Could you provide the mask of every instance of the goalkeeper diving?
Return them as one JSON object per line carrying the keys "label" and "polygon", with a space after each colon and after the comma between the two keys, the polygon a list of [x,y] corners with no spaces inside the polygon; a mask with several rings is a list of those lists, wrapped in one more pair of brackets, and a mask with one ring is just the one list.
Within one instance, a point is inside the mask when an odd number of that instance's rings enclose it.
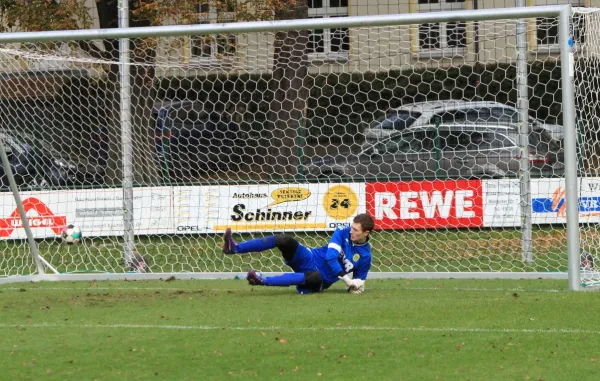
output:
{"label": "goalkeeper diving", "polygon": [[232,239],[232,230],[228,228],[223,237],[224,241],[223,252],[227,254],[245,254],[264,251],[277,248],[281,251],[284,261],[294,272],[275,276],[262,277],[254,270],[250,268],[246,278],[251,286],[275,286],[286,287],[295,285],[297,290],[301,294],[306,294],[323,291],[339,280],[346,284],[348,292],[356,294],[364,292],[364,286],[372,261],[372,251],[369,239],[374,227],[374,221],[368,213],[356,215],[350,227],[336,229],[328,245],[318,248],[308,248],[302,245],[289,235],[279,234],[237,243]]}

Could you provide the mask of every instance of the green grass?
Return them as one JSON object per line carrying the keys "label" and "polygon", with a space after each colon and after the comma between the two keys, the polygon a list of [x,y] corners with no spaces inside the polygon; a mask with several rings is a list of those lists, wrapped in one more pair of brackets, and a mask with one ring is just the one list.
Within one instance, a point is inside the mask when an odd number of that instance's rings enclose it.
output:
{"label": "green grass", "polygon": [[[450,229],[407,231],[382,231],[374,233],[372,243],[374,252],[373,271],[404,271],[431,272],[512,271],[516,272],[531,271],[546,272],[567,271],[566,231],[561,227],[548,226],[533,229],[533,263],[523,262],[521,254],[521,234],[519,229],[472,229],[456,230]],[[250,267],[268,271],[286,271],[277,251],[249,256],[224,256],[221,251],[221,235],[177,235],[166,236],[136,237],[136,250],[147,258],[153,272],[205,272],[226,271],[245,272]],[[122,272],[127,270],[122,263],[123,252],[122,239],[114,237],[86,239],[85,244],[69,246],[61,244],[59,240],[39,241],[40,254],[61,273],[80,272]],[[4,241],[0,245],[0,275],[29,274],[36,270],[25,241]],[[297,233],[296,238],[309,247],[323,246],[331,237],[326,233]],[[237,240],[256,237],[249,234],[235,236]]]}
{"label": "green grass", "polygon": [[320,294],[300,296],[291,288],[251,288],[243,281],[174,281],[99,282],[72,282],[13,284],[0,286],[0,358],[1,380],[227,380],[231,379],[428,380],[596,380],[600,369],[600,330],[595,307],[600,301],[600,293],[569,293],[566,281],[532,280],[525,281],[491,280],[369,280],[364,295],[349,295],[339,284]]}

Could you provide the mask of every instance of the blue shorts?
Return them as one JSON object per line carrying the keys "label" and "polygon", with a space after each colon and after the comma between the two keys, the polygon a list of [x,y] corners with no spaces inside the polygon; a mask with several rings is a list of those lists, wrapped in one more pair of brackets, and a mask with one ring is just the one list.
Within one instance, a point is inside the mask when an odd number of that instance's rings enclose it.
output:
{"label": "blue shorts", "polygon": [[[291,262],[285,261],[286,264],[292,268],[295,273],[304,273],[314,271],[319,271],[319,270],[313,258],[313,255],[310,249],[307,248],[300,244],[298,244],[298,247]],[[322,291],[322,285],[318,288],[308,288],[300,286],[296,286],[298,293],[303,294],[307,294]]]}
{"label": "blue shorts", "polygon": [[319,271],[313,257],[311,250],[307,248],[300,244],[299,243],[293,258],[292,261],[285,261],[286,264],[292,268],[294,272],[299,273],[303,273],[311,271]]}

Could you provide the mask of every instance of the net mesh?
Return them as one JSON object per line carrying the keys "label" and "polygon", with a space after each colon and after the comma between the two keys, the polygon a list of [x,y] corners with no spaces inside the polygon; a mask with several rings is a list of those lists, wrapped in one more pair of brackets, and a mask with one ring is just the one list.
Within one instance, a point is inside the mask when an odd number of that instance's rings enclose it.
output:
{"label": "net mesh", "polygon": [[[238,240],[286,232],[308,247],[325,246],[335,227],[351,225],[353,215],[367,211],[375,217],[373,272],[554,272],[567,270],[564,206],[560,193],[564,186],[564,159],[557,19],[527,19],[525,32],[528,45],[529,133],[521,140],[517,105],[517,20],[501,20],[361,28],[341,28],[131,40],[132,64],[119,64],[114,41],[99,41],[0,45],[3,75],[0,80],[1,138],[7,150],[41,256],[59,272],[241,272],[251,268],[276,272],[288,270],[275,250],[246,256],[225,256],[221,249],[221,233],[231,225]],[[124,261],[122,167],[124,150],[120,123],[119,70],[124,68],[130,72],[134,192],[135,260]],[[10,191],[0,194],[0,248],[0,277],[36,272]],[[595,13],[586,14],[585,57],[577,61],[578,95],[597,102],[594,27]],[[529,258],[523,253],[520,185],[524,154],[531,174],[532,250]],[[68,245],[61,236],[63,225],[79,226],[84,236],[83,243]],[[588,225],[581,237],[585,249],[595,255],[595,224]],[[596,125],[597,104],[586,101],[581,122]],[[586,153],[593,147],[594,130],[587,127],[586,143]],[[594,154],[581,156],[590,170]]]}
{"label": "net mesh", "polygon": [[581,39],[575,46],[576,57],[574,67],[575,77],[575,99],[577,111],[578,143],[579,148],[578,156],[580,200],[579,198],[580,222],[581,273],[582,283],[590,285],[597,285],[600,281],[600,274],[597,269],[598,263],[598,231],[597,227],[599,206],[598,201],[599,186],[598,174],[599,170],[598,149],[599,116],[598,109],[600,99],[598,76],[600,65],[600,50],[595,42],[600,36],[598,28],[600,24],[600,10],[579,8],[576,12],[574,25],[578,25],[581,31]]}

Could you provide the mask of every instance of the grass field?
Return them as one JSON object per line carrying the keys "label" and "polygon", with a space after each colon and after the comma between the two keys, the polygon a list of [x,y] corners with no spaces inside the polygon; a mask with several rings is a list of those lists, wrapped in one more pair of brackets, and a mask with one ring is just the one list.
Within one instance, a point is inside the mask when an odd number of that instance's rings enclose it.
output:
{"label": "grass field", "polygon": [[214,281],[172,281],[71,282],[12,284],[0,286],[0,380],[208,380],[250,379],[399,380],[597,380],[600,373],[600,332],[597,315],[600,293],[569,293],[566,281],[528,280],[369,280],[364,295],[349,295],[339,283],[322,294],[299,296],[293,288],[250,287],[242,280]]}
{"label": "grass field", "polygon": [[[546,226],[533,229],[532,240],[534,262],[529,263],[522,261],[521,232],[516,228],[494,229],[472,229],[454,230],[450,229],[403,231],[381,231],[374,233],[372,241],[373,253],[373,271],[394,272],[428,271],[433,272],[510,271],[563,272],[567,271],[566,230],[561,227]],[[261,255],[243,256],[223,256],[221,249],[221,235],[184,235],[168,236],[136,236],[136,248],[148,261],[153,272],[213,272],[226,271],[245,272],[251,267],[265,271],[287,271],[277,250],[266,252]],[[66,246],[58,239],[38,242],[40,254],[61,273],[78,272],[123,272],[123,246],[121,237],[87,238],[84,245]],[[31,257],[31,253],[25,241],[2,241],[0,245],[0,275],[29,274],[36,270]],[[330,239],[330,233],[298,233],[294,236],[302,243],[310,247],[320,247]],[[255,237],[249,234],[235,235],[236,239],[243,240]]]}

